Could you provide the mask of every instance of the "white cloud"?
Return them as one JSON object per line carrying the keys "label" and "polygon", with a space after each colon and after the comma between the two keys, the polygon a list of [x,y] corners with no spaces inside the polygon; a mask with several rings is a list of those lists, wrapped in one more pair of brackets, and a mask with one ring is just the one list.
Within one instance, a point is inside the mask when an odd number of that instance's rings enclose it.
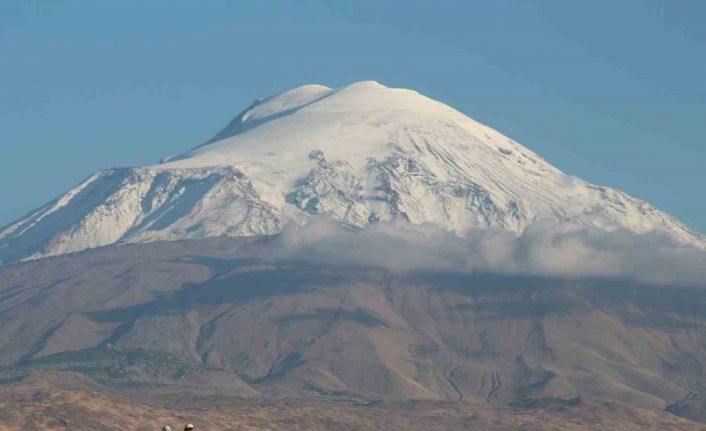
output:
{"label": "white cloud", "polygon": [[652,284],[671,284],[706,285],[706,252],[673,244],[666,238],[648,235],[638,235],[623,231],[606,232],[573,224],[562,225],[539,223],[532,225],[520,236],[497,230],[480,230],[470,232],[463,238],[446,232],[432,225],[414,225],[401,221],[378,223],[361,230],[347,228],[325,217],[317,217],[304,226],[288,226],[263,252],[264,257],[271,260],[302,261],[332,265],[348,265],[381,267],[397,272],[422,271],[443,271],[512,274],[571,278],[594,277],[624,278]]}

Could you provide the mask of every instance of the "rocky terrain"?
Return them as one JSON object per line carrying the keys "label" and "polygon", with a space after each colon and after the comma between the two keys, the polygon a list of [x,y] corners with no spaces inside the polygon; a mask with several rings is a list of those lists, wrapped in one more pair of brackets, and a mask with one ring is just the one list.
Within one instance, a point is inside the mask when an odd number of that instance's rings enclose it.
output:
{"label": "rocky terrain", "polygon": [[156,396],[133,392],[128,395],[109,391],[78,375],[37,373],[16,384],[0,387],[0,431],[125,430],[147,431],[159,429],[162,424],[169,424],[175,430],[187,423],[194,423],[197,430],[252,431],[268,430],[315,431],[333,430],[352,431],[402,430],[489,431],[577,431],[582,430],[661,431],[665,430],[702,431],[706,426],[677,417],[668,413],[637,409],[601,400],[563,400],[549,399],[533,400],[508,406],[430,402],[372,403],[368,404],[289,399],[271,400],[249,400],[220,396],[203,397],[182,395]]}

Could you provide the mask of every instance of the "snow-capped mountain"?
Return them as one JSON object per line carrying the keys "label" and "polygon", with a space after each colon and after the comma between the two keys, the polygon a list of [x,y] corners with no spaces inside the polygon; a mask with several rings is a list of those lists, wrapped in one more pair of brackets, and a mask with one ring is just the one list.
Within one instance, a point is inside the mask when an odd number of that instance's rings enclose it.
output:
{"label": "snow-capped mountain", "polygon": [[246,236],[278,233],[289,222],[301,223],[313,215],[327,213],[346,224],[358,227],[399,217],[414,223],[430,222],[461,235],[472,228],[494,227],[518,233],[537,220],[571,221],[605,230],[624,229],[637,233],[661,233],[678,243],[706,249],[705,237],[647,203],[614,189],[596,186],[560,171],[525,147],[441,103],[410,90],[389,88],[375,82],[360,82],[338,89],[309,84],[252,104],[206,144],[152,166],[110,169],[94,174],[69,192],[0,230],[0,262],[56,255],[110,244],[227,236]]}

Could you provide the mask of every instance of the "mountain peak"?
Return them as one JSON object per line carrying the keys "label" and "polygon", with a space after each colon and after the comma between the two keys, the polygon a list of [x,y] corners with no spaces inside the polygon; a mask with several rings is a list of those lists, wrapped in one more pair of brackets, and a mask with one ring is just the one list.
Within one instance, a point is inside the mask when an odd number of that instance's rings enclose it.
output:
{"label": "mountain peak", "polygon": [[432,223],[460,235],[477,228],[496,228],[519,234],[536,221],[573,222],[603,230],[625,229],[638,234],[659,233],[681,244],[706,248],[704,236],[648,204],[616,190],[595,186],[567,175],[515,141],[449,107],[412,90],[391,88],[373,81],[362,81],[335,90],[321,85],[305,85],[253,103],[208,142],[157,165],[139,168],[113,169],[95,174],[71,191],[0,232],[0,261],[59,254],[113,243],[196,238],[276,234],[288,223],[300,223],[317,214],[328,214],[343,223],[362,228],[376,222],[401,218],[413,223]]}
{"label": "mountain peak", "polygon": [[320,85],[305,85],[256,102],[242,112],[213,138],[203,145],[169,159],[160,168],[202,167],[226,164],[248,164],[244,160],[271,156],[276,153],[291,162],[290,152],[295,152],[298,160],[307,160],[300,156],[317,149],[337,158],[344,157],[356,167],[366,162],[368,158],[388,154],[393,142],[412,127],[421,126],[434,130],[439,125],[459,125],[463,129],[474,129],[472,134],[508,140],[495,131],[479,124],[454,109],[412,90],[387,87],[375,81],[362,81],[336,89]]}

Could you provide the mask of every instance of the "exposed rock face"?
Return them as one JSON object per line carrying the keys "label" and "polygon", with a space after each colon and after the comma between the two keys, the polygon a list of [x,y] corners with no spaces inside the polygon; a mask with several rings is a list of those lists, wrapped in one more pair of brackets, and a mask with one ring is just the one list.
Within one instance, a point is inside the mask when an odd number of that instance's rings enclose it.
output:
{"label": "exposed rock face", "polygon": [[348,225],[359,227],[400,216],[414,223],[432,223],[462,236],[468,229],[493,227],[519,233],[535,221],[571,221],[605,230],[624,229],[637,233],[660,233],[678,243],[705,248],[705,237],[648,204],[612,189],[592,185],[565,174],[516,142],[440,103],[409,90],[388,88],[373,82],[361,82],[336,90],[320,86],[301,87],[253,104],[205,145],[151,167],[109,169],[94,175],[69,192],[0,231],[0,263],[62,254],[112,244],[229,236],[236,237],[278,233],[287,223],[300,223],[312,215],[326,213]]}

